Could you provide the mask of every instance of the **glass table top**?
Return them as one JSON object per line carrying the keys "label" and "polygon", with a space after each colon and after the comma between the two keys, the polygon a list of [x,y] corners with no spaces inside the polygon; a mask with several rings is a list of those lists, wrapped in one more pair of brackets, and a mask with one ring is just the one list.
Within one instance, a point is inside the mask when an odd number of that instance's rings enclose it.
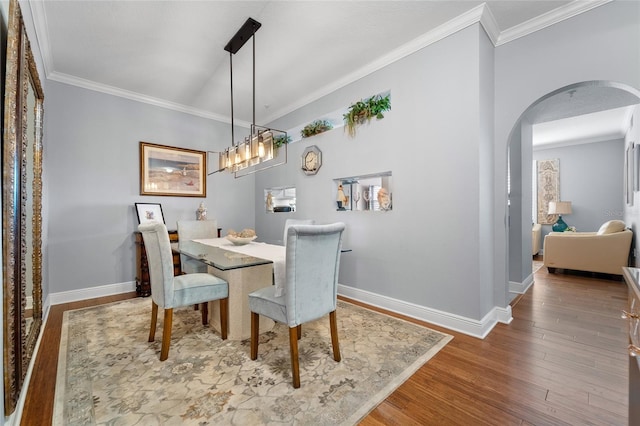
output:
{"label": "glass table top", "polygon": [[174,249],[181,254],[191,257],[220,270],[228,270],[253,266],[274,263],[270,260],[256,257],[197,242],[189,240],[181,242],[181,248],[175,247]]}

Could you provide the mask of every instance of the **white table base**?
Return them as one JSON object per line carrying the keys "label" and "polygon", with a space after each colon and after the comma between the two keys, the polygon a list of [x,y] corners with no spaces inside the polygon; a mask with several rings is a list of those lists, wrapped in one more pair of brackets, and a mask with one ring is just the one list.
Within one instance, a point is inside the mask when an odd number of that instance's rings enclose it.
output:
{"label": "white table base", "polygon": [[[228,327],[228,340],[242,340],[250,338],[251,328],[251,315],[248,300],[248,295],[255,290],[272,285],[273,281],[273,264],[265,264],[223,271],[209,266],[208,272],[227,281],[229,286],[229,303],[228,312],[229,316]],[[221,329],[219,301],[210,301],[209,306],[209,313],[210,323],[219,333]],[[274,321],[261,315],[259,333],[271,330],[274,326]]]}

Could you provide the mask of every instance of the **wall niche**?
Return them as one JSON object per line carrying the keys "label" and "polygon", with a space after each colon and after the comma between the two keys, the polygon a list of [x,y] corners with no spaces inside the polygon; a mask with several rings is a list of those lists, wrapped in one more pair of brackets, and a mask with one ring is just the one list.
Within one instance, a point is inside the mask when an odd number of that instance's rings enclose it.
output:
{"label": "wall niche", "polygon": [[265,208],[267,213],[278,213],[295,212],[296,208],[296,187],[273,187],[264,189],[264,196]]}
{"label": "wall niche", "polygon": [[340,178],[334,179],[334,183],[336,198],[336,210],[341,211],[391,211],[393,207],[392,192],[392,171],[364,175]]}

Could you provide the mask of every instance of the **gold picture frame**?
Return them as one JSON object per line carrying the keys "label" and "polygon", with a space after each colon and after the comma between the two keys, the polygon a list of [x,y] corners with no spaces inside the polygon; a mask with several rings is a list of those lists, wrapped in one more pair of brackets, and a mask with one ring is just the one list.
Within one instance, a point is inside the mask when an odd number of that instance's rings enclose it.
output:
{"label": "gold picture frame", "polygon": [[140,195],[180,196],[185,197],[206,197],[207,155],[206,151],[199,151],[144,142],[140,142]]}
{"label": "gold picture frame", "polygon": [[31,48],[27,35],[18,1],[11,0],[9,6],[4,97],[4,113],[2,167],[3,274],[4,332],[4,414],[9,415],[15,411],[42,326],[42,173],[44,94]]}

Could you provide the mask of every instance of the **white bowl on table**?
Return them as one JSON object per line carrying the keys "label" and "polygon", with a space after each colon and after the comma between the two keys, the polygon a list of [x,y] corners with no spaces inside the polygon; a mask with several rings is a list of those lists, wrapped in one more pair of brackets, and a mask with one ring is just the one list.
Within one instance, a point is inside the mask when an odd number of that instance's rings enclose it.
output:
{"label": "white bowl on table", "polygon": [[257,236],[249,237],[240,237],[229,235],[227,235],[226,238],[235,245],[245,245],[249,243],[257,238]]}

